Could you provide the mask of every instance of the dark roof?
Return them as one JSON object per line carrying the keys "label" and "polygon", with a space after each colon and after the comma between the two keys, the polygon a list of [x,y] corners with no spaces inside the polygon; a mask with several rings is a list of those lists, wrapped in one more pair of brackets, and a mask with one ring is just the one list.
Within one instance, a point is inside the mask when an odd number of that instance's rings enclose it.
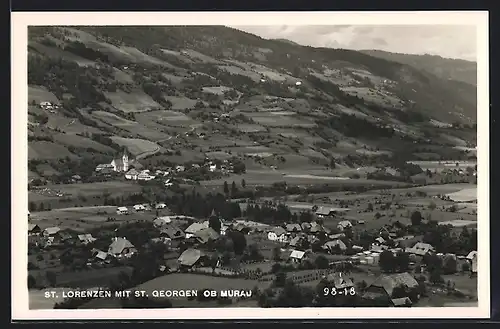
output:
{"label": "dark roof", "polygon": [[169,225],[161,229],[160,233],[168,236],[169,238],[174,239],[186,237],[183,231],[181,229],[174,225]]}
{"label": "dark roof", "polygon": [[402,285],[408,288],[413,288],[418,286],[418,282],[416,280],[412,275],[407,272],[403,272],[405,273],[400,273],[388,275],[382,275],[377,278],[369,287],[378,287],[384,289],[389,296],[392,296],[393,290],[397,287]]}
{"label": "dark roof", "polygon": [[329,275],[328,275],[327,279],[328,281],[333,283],[336,289],[341,289],[353,287],[354,285],[353,281],[349,278],[342,276],[342,273],[336,272],[338,273],[333,273]]}

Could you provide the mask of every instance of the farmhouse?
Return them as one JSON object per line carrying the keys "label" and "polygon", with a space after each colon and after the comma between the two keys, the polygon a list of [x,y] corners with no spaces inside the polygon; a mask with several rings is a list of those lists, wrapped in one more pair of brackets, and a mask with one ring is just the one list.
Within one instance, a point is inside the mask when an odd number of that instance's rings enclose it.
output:
{"label": "farmhouse", "polygon": [[297,263],[299,263],[306,259],[307,259],[306,253],[305,251],[293,250],[289,256],[289,258],[292,262]]}
{"label": "farmhouse", "polygon": [[53,236],[61,230],[59,227],[50,227],[43,230],[42,235],[45,237]]}
{"label": "farmhouse", "polygon": [[408,307],[412,305],[412,302],[410,298],[408,297],[402,297],[404,298],[399,298],[391,299],[391,306],[396,307]]}
{"label": "farmhouse", "polygon": [[287,224],[286,227],[286,231],[291,233],[292,232],[301,232],[302,229],[300,225],[298,224]]}
{"label": "farmhouse", "polygon": [[166,204],[164,203],[159,203],[155,205],[155,209],[163,209],[167,208]]}
{"label": "farmhouse", "polygon": [[305,231],[306,231],[311,229],[311,224],[307,222],[303,222],[301,225],[302,230]]}
{"label": "farmhouse", "polygon": [[131,169],[125,174],[125,178],[129,180],[137,180],[139,175],[139,172],[135,169]]}
{"label": "farmhouse", "polygon": [[414,246],[410,248],[406,248],[405,251],[406,253],[413,254],[419,256],[423,256],[429,253],[433,253],[435,250],[433,246],[429,244],[420,242],[417,242]]}
{"label": "farmhouse", "polygon": [[101,261],[105,261],[109,256],[109,254],[105,252],[100,250],[95,249],[92,251],[92,255],[96,260]]}
{"label": "farmhouse", "polygon": [[346,245],[342,240],[338,239],[337,240],[329,241],[325,243],[322,247],[322,249],[332,252],[336,249],[340,251],[344,251],[347,250],[347,246]]}
{"label": "farmhouse", "polygon": [[137,251],[134,245],[124,237],[123,238],[115,237],[112,242],[108,249],[108,254],[118,258],[125,257],[131,257],[133,254],[137,252]]}
{"label": "farmhouse", "polygon": [[411,274],[404,272],[405,273],[400,273],[388,275],[380,275],[367,289],[362,298],[373,301],[377,301],[377,304],[391,305],[392,301],[390,300],[397,298],[412,297],[414,296],[418,298],[419,296],[416,290],[418,288],[419,284]]}
{"label": "farmhouse", "polygon": [[186,238],[188,239],[194,236],[197,232],[201,230],[209,227],[208,221],[206,221],[202,223],[198,222],[193,223],[185,230]]}
{"label": "farmhouse", "polygon": [[477,251],[471,251],[466,257],[466,259],[470,262],[471,268],[471,272],[473,273],[477,273],[477,255],[478,255]]}
{"label": "farmhouse", "polygon": [[283,228],[279,227],[273,227],[268,233],[268,239],[272,241],[276,241],[281,242],[283,243],[287,241],[287,237],[286,232]]}
{"label": "farmhouse", "polygon": [[121,157],[114,158],[110,164],[115,172],[125,172],[129,170],[129,159],[128,155],[126,151],[124,151],[121,156]]}
{"label": "farmhouse", "polygon": [[337,224],[337,229],[341,231],[343,231],[352,227],[352,225],[350,221],[344,220],[346,221],[342,221]]}
{"label": "farmhouse", "polygon": [[155,176],[150,174],[150,171],[148,170],[144,170],[137,176],[137,180],[145,181],[149,181],[155,178]]}
{"label": "farmhouse", "polygon": [[302,241],[303,241],[303,237],[299,236],[297,236],[293,238],[292,239],[289,243],[290,246],[293,247],[298,247],[300,246]]}
{"label": "farmhouse", "polygon": [[312,223],[311,224],[311,228],[310,226],[309,232],[313,234],[324,232],[324,233],[328,233],[329,231],[328,229],[321,225],[315,222],[314,222]]}
{"label": "farmhouse", "polygon": [[214,230],[212,228],[208,227],[200,230],[193,234],[198,242],[203,244],[208,242],[212,240],[216,240],[219,238],[219,234]]}
{"label": "farmhouse", "polygon": [[349,278],[344,277],[341,272],[338,272],[330,274],[327,277],[327,281],[334,284],[333,285],[337,290],[344,289],[349,289],[353,287],[354,287],[354,282]]}
{"label": "farmhouse", "polygon": [[172,220],[170,216],[161,216],[163,217],[158,217],[153,221],[153,225],[156,227],[160,228],[165,226],[166,225],[171,223],[172,221]]}
{"label": "farmhouse", "polygon": [[106,169],[113,170],[114,170],[114,168],[112,164],[99,164],[95,169],[96,172],[101,172]]}
{"label": "farmhouse", "polygon": [[146,209],[146,207],[144,205],[140,204],[136,205],[133,206],[133,207],[135,211],[139,212],[140,211],[145,211]]}
{"label": "farmhouse", "polygon": [[41,229],[38,225],[34,224],[28,224],[28,234],[29,236],[34,235],[39,235],[37,234],[41,233]]}
{"label": "farmhouse", "polygon": [[88,244],[93,242],[97,240],[91,235],[93,234],[81,234],[77,236],[77,237],[80,242],[84,244]]}
{"label": "farmhouse", "polygon": [[318,218],[333,217],[339,214],[341,214],[346,212],[350,209],[344,208],[339,208],[323,207],[319,207],[315,213]]}
{"label": "farmhouse", "polygon": [[162,228],[160,232],[160,236],[165,236],[171,239],[171,240],[175,240],[184,238],[185,236],[184,232],[181,229],[174,225],[169,225],[167,226]]}
{"label": "farmhouse", "polygon": [[129,211],[127,207],[117,207],[117,209],[116,213],[119,215],[126,215],[130,212]]}
{"label": "farmhouse", "polygon": [[421,236],[406,235],[400,238],[394,239],[394,243],[395,241],[397,247],[405,249],[410,247],[414,245],[421,240]]}

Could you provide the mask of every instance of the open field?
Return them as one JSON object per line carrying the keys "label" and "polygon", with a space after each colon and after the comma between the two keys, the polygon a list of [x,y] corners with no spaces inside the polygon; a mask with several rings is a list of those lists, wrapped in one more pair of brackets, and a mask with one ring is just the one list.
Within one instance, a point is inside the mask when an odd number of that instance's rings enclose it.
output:
{"label": "open field", "polygon": [[159,110],[157,111],[152,111],[150,112],[137,115],[138,116],[142,118],[147,118],[147,119],[159,121],[168,124],[172,121],[177,122],[175,121],[186,122],[192,121],[191,120],[188,116],[183,113],[171,110]]}
{"label": "open field", "polygon": [[231,74],[245,76],[255,81],[260,81],[261,77],[261,75],[255,72],[248,70],[244,69],[241,67],[233,65],[219,65],[218,68],[228,72]]}
{"label": "open field", "polygon": [[126,147],[131,154],[135,156],[138,156],[145,153],[154,153],[159,151],[160,147],[159,145],[153,142],[147,140],[141,139],[126,138],[115,136],[110,138],[116,143],[121,146]]}
{"label": "open field", "polygon": [[69,134],[96,133],[102,133],[102,131],[98,128],[91,126],[84,125],[76,119],[72,118],[64,117],[58,114],[46,113],[48,116],[48,121],[47,126],[54,128],[57,128]]}
{"label": "open field", "polygon": [[81,57],[70,52],[66,51],[56,47],[48,46],[35,42],[29,42],[29,47],[36,50],[36,52],[41,53],[41,54],[55,58],[63,58],[67,61],[73,62],[82,67],[95,66],[96,64],[95,62],[85,58]]}
{"label": "open field", "polygon": [[38,103],[45,101],[58,104],[60,102],[56,96],[45,88],[40,86],[28,86],[28,101],[30,102],[34,101]]}
{"label": "open field", "polygon": [[451,199],[451,200],[459,202],[461,201],[465,202],[473,200],[477,200],[477,185],[476,187],[470,188],[466,188],[456,192],[453,192],[446,195]]}
{"label": "open field", "polygon": [[[127,223],[139,220],[147,220],[152,221],[155,217],[155,212],[147,212],[133,213],[129,215],[120,215],[116,214],[116,206],[99,206],[95,207],[91,206],[89,207],[59,208],[48,211],[32,212],[30,216],[31,223],[36,223],[42,229],[53,226],[57,226],[63,229],[70,229],[76,231],[83,232],[100,227],[104,228],[107,225],[112,225],[118,223]],[[108,217],[112,217],[115,221],[108,221]]]}
{"label": "open field", "polygon": [[137,62],[143,62],[170,68],[176,68],[176,67],[166,62],[159,59],[146,54],[134,47],[130,47],[122,46],[121,49],[129,54],[133,57],[134,57]]}
{"label": "open field", "polygon": [[114,77],[117,82],[126,83],[133,83],[133,79],[131,75],[123,71],[116,68],[114,68]]}
{"label": "open field", "polygon": [[61,145],[46,141],[32,141],[28,143],[28,160],[36,159],[40,160],[59,159],[67,157],[72,158],[77,158],[77,156],[69,151],[67,148]]}
{"label": "open field", "polygon": [[109,181],[105,182],[85,183],[68,184],[46,185],[40,191],[32,190],[28,192],[28,197],[29,201],[39,202],[42,201],[56,201],[63,197],[76,197],[79,195],[87,196],[98,195],[102,195],[102,193],[107,192],[112,194],[135,193],[140,191],[140,186],[129,182],[113,181]]}
{"label": "open field", "polygon": [[137,123],[118,116],[115,114],[109,112],[101,111],[92,111],[91,116],[100,120],[110,125],[115,126],[122,127],[120,126],[136,125]]}
{"label": "open field", "polygon": [[224,181],[240,181],[244,178],[248,186],[256,185],[269,186],[277,182],[286,182],[289,184],[303,185],[326,184],[334,184],[354,186],[357,185],[365,185],[382,186],[386,185],[397,186],[405,185],[404,184],[392,181],[385,181],[361,179],[343,179],[328,178],[317,176],[312,177],[307,175],[306,173],[292,173],[294,172],[285,173],[277,171],[265,170],[247,170],[247,173],[240,175],[234,175],[217,180],[200,182],[202,185],[209,186],[222,186]]}
{"label": "open field", "polygon": [[106,92],[105,95],[112,102],[112,106],[121,111],[126,113],[133,112],[139,112],[148,111],[154,109],[158,109],[162,106],[156,102],[148,95],[141,91],[136,90],[130,93],[122,92],[124,91],[110,92]]}
{"label": "open field", "polygon": [[175,85],[181,84],[185,79],[187,77],[175,75],[168,73],[162,73],[162,76],[167,79],[170,80],[171,83]]}
{"label": "open field", "polygon": [[172,104],[172,110],[181,110],[194,108],[197,102],[197,100],[190,99],[186,97],[172,96],[165,96],[164,99],[170,101]]}
{"label": "open field", "polygon": [[471,161],[409,161],[409,163],[415,164],[419,166],[424,170],[428,169],[432,171],[435,170],[439,172],[445,169],[464,169],[468,167],[474,168],[475,165],[477,165],[477,162]]}
{"label": "open field", "polygon": [[191,59],[195,61],[212,64],[222,64],[224,63],[214,58],[194,50],[190,49],[185,49],[181,51],[182,55]]}
{"label": "open field", "polygon": [[223,86],[217,86],[213,87],[203,87],[202,90],[203,92],[210,93],[218,95],[224,95],[224,92],[231,90],[232,88],[227,87]]}
{"label": "open field", "polygon": [[257,123],[264,126],[273,127],[300,127],[309,128],[317,126],[315,123],[309,120],[306,120],[302,118],[298,118],[290,115],[286,116],[277,116],[272,114],[259,112],[257,113],[245,113],[245,117],[246,115]]}
{"label": "open field", "polygon": [[231,158],[233,156],[223,151],[215,151],[213,152],[207,152],[206,155],[209,159],[213,159],[224,160]]}
{"label": "open field", "polygon": [[58,134],[53,136],[55,141],[60,144],[67,146],[72,146],[78,148],[91,148],[99,152],[110,154],[116,152],[113,148],[99,143],[89,138],[83,137],[78,135],[68,134]]}

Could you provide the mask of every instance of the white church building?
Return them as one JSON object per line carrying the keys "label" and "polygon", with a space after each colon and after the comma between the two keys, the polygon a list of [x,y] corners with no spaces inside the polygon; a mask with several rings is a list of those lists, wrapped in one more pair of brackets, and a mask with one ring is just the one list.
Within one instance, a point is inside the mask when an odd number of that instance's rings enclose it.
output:
{"label": "white church building", "polygon": [[128,155],[126,151],[124,151],[121,157],[116,158],[112,160],[111,165],[112,166],[114,171],[117,172],[127,172],[129,169],[129,159]]}

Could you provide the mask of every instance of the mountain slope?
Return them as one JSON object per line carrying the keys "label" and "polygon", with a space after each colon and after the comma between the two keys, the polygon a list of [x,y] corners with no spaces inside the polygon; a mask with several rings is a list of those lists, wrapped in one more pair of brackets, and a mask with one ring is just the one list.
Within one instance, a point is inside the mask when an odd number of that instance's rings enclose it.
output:
{"label": "mountain slope", "polygon": [[[403,153],[406,160],[424,152],[443,158],[467,156],[453,147],[475,145],[474,124],[476,120],[475,89],[468,84],[442,79],[424,70],[354,51],[307,47],[271,40],[221,26],[183,27],[82,27],[33,27],[29,28],[28,59],[30,147],[31,158],[52,162],[62,157],[75,158],[110,156],[124,147],[136,155],[145,154],[160,161],[169,153],[168,161],[195,161],[209,157],[238,156],[256,168],[277,166],[303,169],[338,165],[379,164]],[[56,109],[43,109],[38,105],[42,100],[62,104]],[[466,124],[467,129],[454,129],[458,123]]]}
{"label": "mountain slope", "polygon": [[477,63],[459,59],[449,59],[434,55],[417,55],[394,53],[377,50],[363,50],[360,51],[371,56],[377,57],[404,64],[410,65],[418,69],[427,71],[445,80],[455,80],[476,86],[477,82]]}

